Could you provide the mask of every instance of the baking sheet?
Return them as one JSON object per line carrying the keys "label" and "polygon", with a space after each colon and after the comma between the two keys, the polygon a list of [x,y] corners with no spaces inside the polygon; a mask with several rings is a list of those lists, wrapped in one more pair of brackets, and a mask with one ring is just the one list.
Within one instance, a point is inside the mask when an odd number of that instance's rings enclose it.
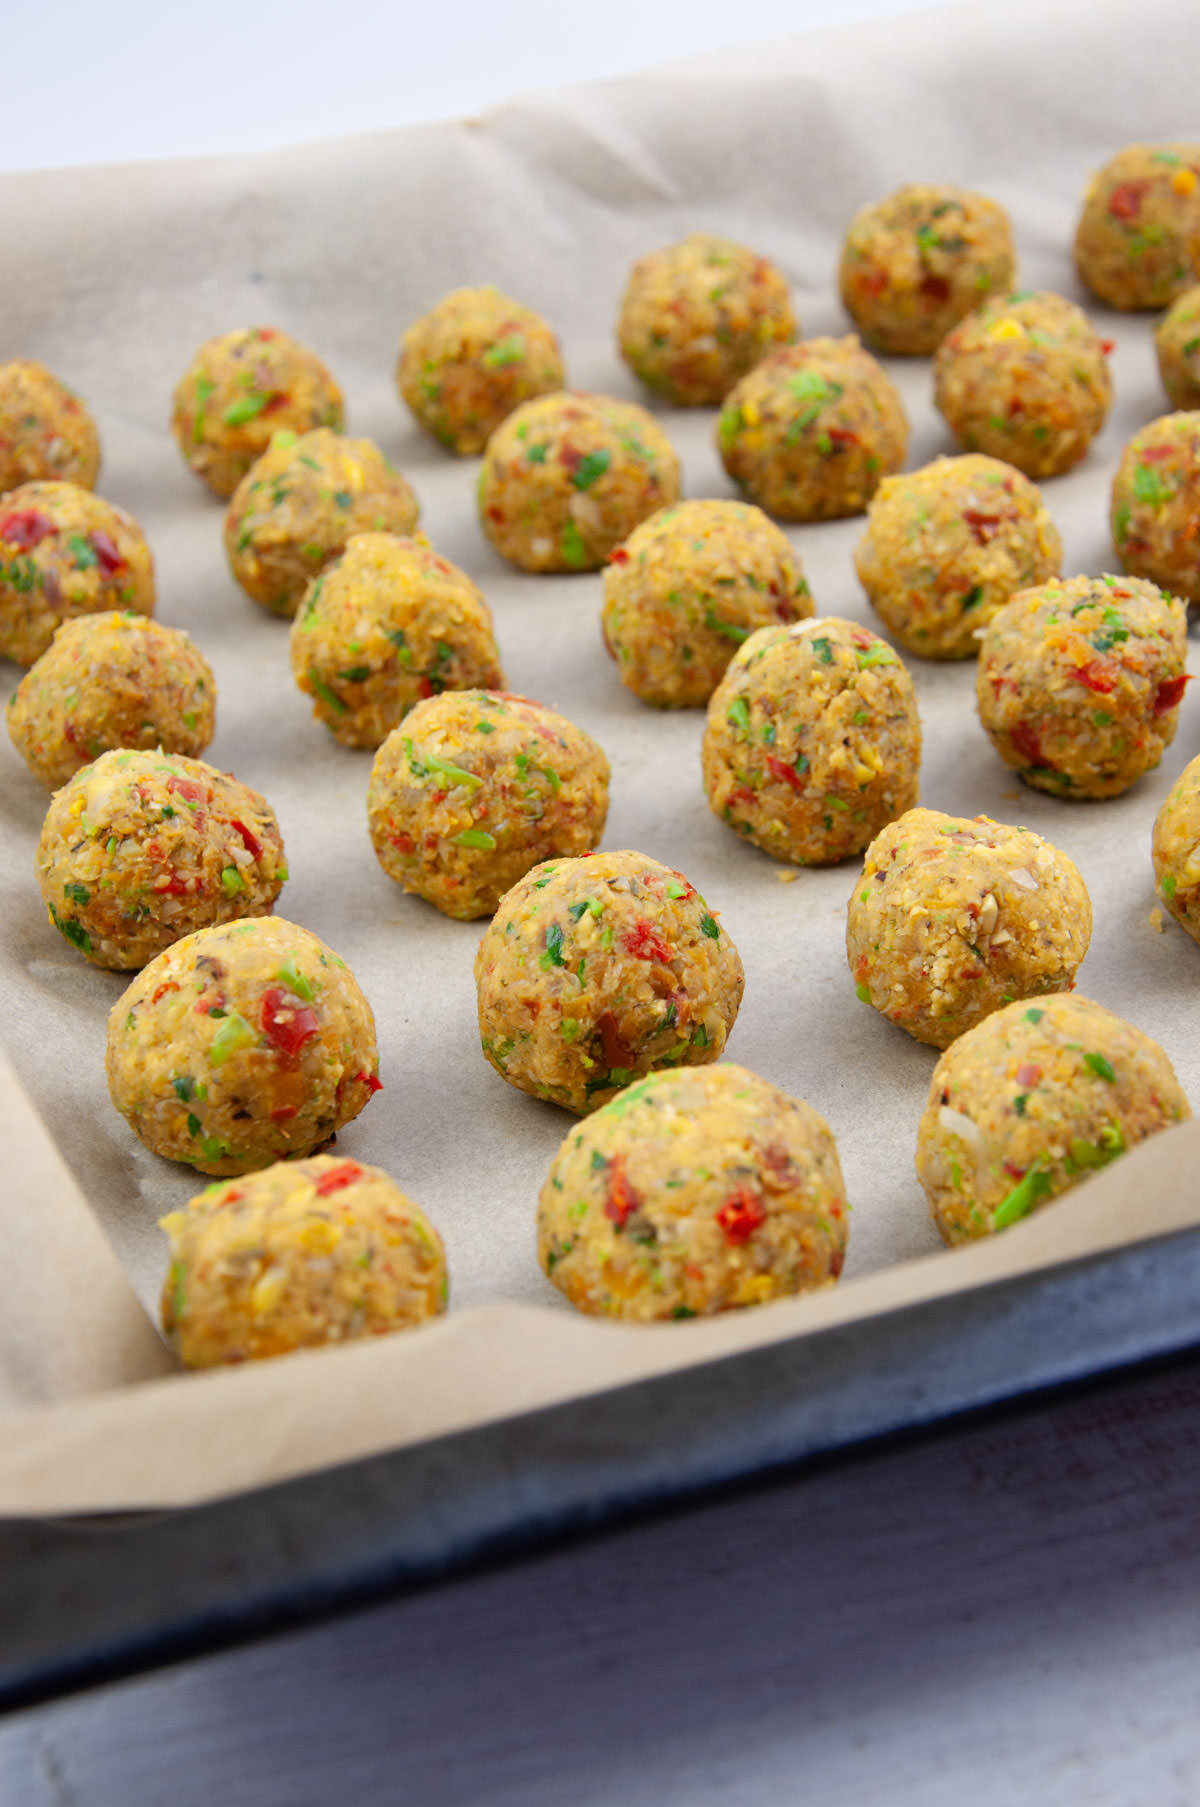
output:
{"label": "baking sheet", "polygon": [[[776,259],[792,279],[805,334],[846,330],[833,281],[840,234],[853,209],[905,179],[954,179],[992,192],[1013,214],[1023,282],[1079,296],[1068,254],[1085,175],[1123,141],[1188,135],[1194,120],[1189,75],[1200,22],[1188,4],[1160,8],[1151,45],[1131,4],[1115,5],[970,7],[787,41],[638,78],[532,97],[475,120],[262,156],[3,178],[0,199],[8,255],[0,280],[5,355],[39,355],[84,393],[99,420],[106,453],[99,489],[141,519],[159,562],[160,620],[188,628],[214,665],[221,699],[211,759],[266,793],[280,817],[292,873],[278,912],[324,936],[352,965],[377,1014],[385,1091],[339,1141],[346,1153],[385,1166],[428,1210],[448,1243],[453,1317],[416,1337],[117,1395],[11,1421],[0,1468],[0,1506],[58,1510],[208,1496],[457,1423],[762,1341],[904,1298],[1088,1247],[1087,1214],[1063,1208],[995,1249],[914,1262],[940,1249],[912,1170],[912,1147],[934,1057],[858,1003],[844,962],[844,911],[855,868],[801,872],[793,882],[709,815],[698,780],[702,712],[651,713],[622,690],[598,640],[599,577],[526,578],[495,558],[473,517],[474,461],[455,461],[416,432],[389,381],[400,328],[452,285],[492,280],[546,312],[561,334],[572,384],[644,400],[613,352],[611,330],[628,266],[643,251],[698,227],[730,232]],[[433,543],[477,579],[492,606],[509,684],[570,714],[606,746],[614,771],[606,847],[635,847],[684,870],[719,913],[747,965],[746,1000],[727,1053],[815,1105],[835,1130],[854,1213],[842,1293],[669,1332],[580,1324],[538,1270],[532,1249],[535,1195],[570,1119],[507,1088],[478,1054],[471,963],[482,925],[452,923],[397,890],[378,869],[365,832],[366,755],[339,748],[312,719],[289,674],[286,627],[253,607],[227,577],[219,508],[184,470],[165,428],[171,388],[202,338],[253,320],[282,326],[319,349],[346,388],[349,430],[374,437],[414,482]],[[47,926],[30,869],[46,799],[7,742],[0,749],[4,1036],[17,1068],[145,1305],[153,1308],[165,1263],[155,1219],[196,1190],[195,1177],[141,1149],[108,1103],[102,1067],[105,1016],[126,980],[87,967]],[[1156,1035],[1199,1100],[1200,1054],[1193,1031],[1197,952],[1179,931],[1152,927],[1149,825],[1173,777],[1200,744],[1200,704],[1185,700],[1178,738],[1159,771],[1115,803],[1074,805],[1026,791],[998,764],[974,718],[972,668],[911,664],[926,730],[921,799],[931,807],[1026,823],[1071,853],[1092,890],[1097,926],[1079,988]],[[1116,406],[1086,465],[1044,486],[1070,572],[1110,568],[1106,490],[1121,446],[1136,427],[1163,410],[1146,319],[1091,310],[1113,353]],[[71,1362],[26,1293],[0,1274],[12,1396],[26,1404],[76,1393],[96,1333],[81,1326]],[[862,522],[790,528],[821,611],[874,622],[849,561]],[[732,494],[712,445],[713,412],[658,410],[683,459],[686,495]],[[931,403],[927,360],[890,361],[913,424],[909,467],[953,447]],[[226,1431],[181,1473],[151,1458],[163,1415],[195,1452],[194,1428],[218,1416]],[[101,1253],[46,1227],[62,1283],[86,1288]],[[363,1401],[353,1437],[302,1408],[319,1374],[332,1399]],[[156,1345],[132,1336],[111,1379],[148,1380],[162,1365]],[[70,1469],[70,1436],[122,1452],[118,1473]],[[1120,1235],[1156,1227],[1141,1206],[1154,1187],[1117,1186]],[[46,1182],[18,1169],[3,1208],[30,1219]],[[263,1437],[259,1397],[304,1436]]]}

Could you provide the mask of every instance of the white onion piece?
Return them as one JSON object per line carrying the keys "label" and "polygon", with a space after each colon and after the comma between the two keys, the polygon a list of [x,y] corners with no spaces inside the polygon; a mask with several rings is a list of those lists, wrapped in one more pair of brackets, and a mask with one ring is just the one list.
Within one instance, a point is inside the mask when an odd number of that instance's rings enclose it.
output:
{"label": "white onion piece", "polygon": [[1010,875],[1013,881],[1022,888],[1031,891],[1035,891],[1040,888],[1037,880],[1026,868],[1017,868],[1012,871]]}
{"label": "white onion piece", "polygon": [[985,1138],[983,1133],[973,1121],[963,1113],[947,1106],[940,1106],[939,1111],[939,1125],[946,1131],[957,1136],[969,1146],[977,1160],[983,1160],[985,1149]]}

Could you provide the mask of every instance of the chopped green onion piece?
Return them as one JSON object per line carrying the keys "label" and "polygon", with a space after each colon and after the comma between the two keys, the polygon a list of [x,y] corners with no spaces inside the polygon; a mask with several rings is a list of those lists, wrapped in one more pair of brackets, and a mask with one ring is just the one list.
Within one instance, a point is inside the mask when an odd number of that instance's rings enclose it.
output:
{"label": "chopped green onion piece", "polygon": [[992,1226],[995,1230],[1003,1229],[1027,1215],[1053,1191],[1052,1176],[1044,1170],[1034,1167],[1029,1170],[1023,1178],[1003,1200],[993,1213]]}

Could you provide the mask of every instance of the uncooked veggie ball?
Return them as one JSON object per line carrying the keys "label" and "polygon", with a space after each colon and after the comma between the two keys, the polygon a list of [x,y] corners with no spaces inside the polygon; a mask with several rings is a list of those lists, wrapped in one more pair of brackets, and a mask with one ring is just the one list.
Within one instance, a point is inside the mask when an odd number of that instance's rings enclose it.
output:
{"label": "uncooked veggie ball", "polygon": [[482,690],[451,692],[418,703],[376,754],[367,797],[368,825],[376,855],[388,876],[454,918],[467,919],[493,914],[503,896],[529,869],[553,856],[577,856],[591,849],[602,837],[608,806],[609,762],[595,740],[563,716],[528,699]]}
{"label": "uncooked veggie ball", "polygon": [[1012,1001],[1070,989],[1091,937],[1092,912],[1089,894],[1072,860],[1037,834],[980,817],[970,820],[915,808],[888,825],[867,850],[863,871],[852,892],[847,915],[847,955],[859,998],[920,1041],[944,1048],[987,1015]]}
{"label": "uncooked veggie ball", "polygon": [[680,485],[679,460],[668,438],[649,413],[637,405],[598,395],[562,392],[527,401],[505,420],[488,441],[478,485],[479,514],[485,533],[499,554],[520,568],[536,573],[599,569],[612,551],[646,516],[677,499]]}
{"label": "uncooked veggie ball", "polygon": [[567,1136],[540,1191],[537,1253],[548,1278],[583,1312],[641,1322],[684,1319],[767,1302],[830,1285],[842,1271],[850,1211],[834,1141],[826,1124],[806,1102],[785,1094],[739,1065],[657,1072],[624,1090]]}
{"label": "uncooked veggie ball", "polygon": [[683,406],[720,403],[733,385],[775,345],[793,341],[797,328],[788,281],[772,262],[732,240],[697,232],[679,242],[644,256],[633,266],[621,306],[616,335],[622,358],[650,389],[667,402]]}
{"label": "uncooked veggie ball", "polygon": [[1193,410],[1200,406],[1200,286],[1195,286],[1181,294],[1155,328],[1155,346],[1158,365],[1164,388],[1174,408],[1180,410]]}
{"label": "uncooked veggie ball", "polygon": [[799,561],[784,533],[755,506],[731,501],[694,501],[662,509],[639,526],[612,555],[604,574],[603,637],[624,685],[644,702],[667,708],[705,704],[737,648],[757,627],[804,618],[812,614],[811,595]]}
{"label": "uncooked veggie ball", "polygon": [[892,648],[861,625],[833,618],[820,618],[793,626],[760,628],[738,651],[710,701],[702,749],[703,783],[712,812],[773,857],[797,864],[826,865],[860,853],[885,824],[917,802],[921,744],[920,722],[911,677]]}
{"label": "uncooked veggie ball", "polygon": [[1200,941],[1200,758],[1195,758],[1186,766],[1159,810],[1154,825],[1152,839],[1152,859],[1157,893],[1167,910],[1194,940]]}
{"label": "uncooked veggie ball", "polygon": [[991,301],[969,315],[943,340],[934,360],[935,402],[954,434],[968,451],[980,451],[1008,462],[1035,479],[1060,474],[1080,462],[1107,417],[1112,391],[1105,347],[1081,309],[1063,297],[1046,292],[1019,292]]}
{"label": "uncooked veggie ball", "polygon": [[764,510],[785,520],[817,520],[861,513],[884,476],[900,468],[907,448],[908,424],[900,396],[877,362],[852,335],[841,339],[820,338],[776,349],[740,382],[729,395],[717,425],[717,444],[727,472]]}
{"label": "uncooked veggie ball", "polygon": [[277,917],[257,917],[202,930],[167,948],[133,980],[109,1014],[106,1068],[111,1099],[137,1136],[155,1153],[214,1175],[234,1175],[265,1167],[277,1160],[311,1154],[358,1114],[379,1087],[374,1015],[347,965],[331,948],[305,929]]}
{"label": "uncooked veggie ball", "polygon": [[937,459],[919,470],[885,479],[869,506],[867,528],[855,551],[855,566],[870,600],[890,632],[910,651],[929,659],[961,659],[977,654],[977,633],[1017,589],[1043,581],[1060,571],[1061,541],[1036,486],[1012,466],[979,454]]}
{"label": "uncooked veggie ball", "polygon": [[860,210],[850,224],[842,249],[839,278],[842,301],[867,342],[886,354],[923,355],[933,353],[947,332],[987,296],[1012,288],[1016,265],[1010,222],[1003,207],[984,195],[950,185],[906,184],[884,199]]}
{"label": "uncooked veggie ball", "polygon": [[357,534],[310,586],[292,625],[290,650],[293,673],[299,688],[313,698],[313,713],[343,745],[376,749],[419,700],[450,690],[500,686],[504,682],[489,609],[480,592],[464,572],[437,554],[427,540],[383,533]]}
{"label": "uncooked veggie ball", "polygon": [[52,799],[37,848],[35,871],[51,922],[92,964],[119,969],[138,969],[182,937],[210,925],[270,912],[288,875],[277,821],[269,804],[257,792],[199,760],[153,752],[115,750],[82,768]]}
{"label": "uncooked veggie ball", "polygon": [[404,332],[396,372],[397,388],[421,426],[451,450],[465,456],[480,453],[499,424],[523,401],[564,388],[565,373],[558,341],[544,317],[491,286],[453,290]]}
{"label": "uncooked veggie ball", "polygon": [[1110,518],[1114,545],[1126,571],[1150,580],[1190,602],[1200,602],[1200,410],[1160,416],[1134,434],[1124,450],[1113,482]]}
{"label": "uncooked veggie ball", "polygon": [[976,693],[981,722],[1000,758],[1034,788],[1069,798],[1117,797],[1157,764],[1173,739],[1186,682],[1187,626],[1185,605],[1145,580],[1081,576],[1020,591],[994,616],[982,640]]}
{"label": "uncooked veggie ball", "polygon": [[1032,1006],[1021,1000],[995,1012],[959,1038],[937,1061],[918,1135],[916,1167],[938,1229],[947,1244],[958,1244],[1009,1228],[1153,1134],[1192,1115],[1165,1050],[1142,1031],[1083,996],[1053,996]]}
{"label": "uncooked veggie ball", "polygon": [[311,349],[274,327],[240,328],[210,340],[199,348],[173,394],[172,430],[186,463],[220,498],[229,497],[255,461],[266,451],[276,431],[289,430],[299,435],[323,427],[341,432],[344,416],[342,392],[323,362]]}
{"label": "uncooked veggie ball", "polygon": [[51,644],[22,679],[9,705],[7,719],[12,740],[35,776],[52,791],[64,783],[82,766],[113,748],[150,749],[196,757],[206,749],[214,730],[216,686],[208,661],[183,631],[166,627],[144,616],[116,611],[79,617],[60,626]]}
{"label": "uncooked veggie ball", "polygon": [[141,530],[131,515],[75,484],[55,481],[25,483],[0,500],[0,654],[28,667],[45,652],[63,620],[90,613],[128,609],[148,616],[154,612],[155,593],[153,560]]}
{"label": "uncooked veggie ball", "polygon": [[0,494],[32,481],[68,481],[88,490],[94,485],[100,467],[100,448],[96,426],[84,403],[43,364],[34,360],[14,360],[0,365]]}
{"label": "uncooked veggie ball", "polygon": [[1090,178],[1074,243],[1075,261],[1081,280],[1101,301],[1122,310],[1164,307],[1200,274],[1200,146],[1181,144],[1155,146],[1136,144],[1124,148]]}
{"label": "uncooked veggie ball", "polygon": [[250,598],[278,616],[293,616],[310,582],[344,551],[351,536],[369,531],[408,534],[415,527],[420,509],[410,485],[370,440],[348,438],[324,428],[300,435],[282,431],[242,479],[231,500],[225,522],[225,546],[233,576]]}
{"label": "uncooked veggie ball", "polygon": [[162,1294],[162,1326],[185,1367],[193,1369],[277,1356],[293,1351],[413,1328],[445,1312],[448,1288],[445,1255],[439,1235],[425,1215],[383,1170],[325,1154],[279,1162],[256,1174],[211,1186],[160,1221],[170,1245],[170,1264]]}
{"label": "uncooked veggie ball", "polygon": [[476,953],[475,970],[482,1047],[491,1065],[516,1088],[581,1114],[596,1109],[634,1079],[656,1068],[706,1064],[719,1059],[740,1006],[745,977],[738,951],[703,899],[683,875],[638,852],[620,850],[549,862],[534,868],[503,897]]}

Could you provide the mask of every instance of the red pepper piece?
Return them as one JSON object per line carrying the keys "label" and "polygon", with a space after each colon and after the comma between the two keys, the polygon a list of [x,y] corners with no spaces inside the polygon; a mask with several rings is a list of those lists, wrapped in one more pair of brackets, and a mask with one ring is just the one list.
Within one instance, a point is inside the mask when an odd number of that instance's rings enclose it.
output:
{"label": "red pepper piece", "polygon": [[1023,1062],[1018,1068],[1016,1075],[1016,1082],[1023,1087],[1029,1087],[1037,1085],[1043,1076],[1043,1070],[1039,1065],[1029,1062]]}
{"label": "red pepper piece", "polygon": [[831,426],[828,430],[828,436],[835,447],[858,445],[860,435],[850,430]]}
{"label": "red pepper piece", "polygon": [[1110,339],[1103,339],[1099,342],[1102,353],[1106,356],[1112,355],[1116,348],[1116,342]]}
{"label": "red pepper piece", "polygon": [[287,392],[278,391],[271,394],[261,411],[261,416],[266,416],[276,412],[288,404],[290,398]]}
{"label": "red pepper piece", "polygon": [[1078,669],[1075,674],[1080,682],[1091,691],[1102,694],[1110,694],[1115,688],[1118,680],[1119,670],[1111,660],[1094,658],[1088,661],[1086,665]]}
{"label": "red pepper piece", "polygon": [[181,989],[176,981],[166,981],[160,984],[152,995],[152,1003],[157,1003],[165,994]]}
{"label": "red pepper piece", "polygon": [[1191,680],[1189,675],[1181,675],[1160,682],[1156,691],[1153,707],[1153,712],[1156,718],[1161,716],[1177,706],[1181,702],[1187,683]]}
{"label": "red pepper piece", "polygon": [[965,509],[963,513],[963,517],[977,543],[986,545],[993,538],[1006,517],[997,513],[990,513],[976,509]]}
{"label": "red pepper piece", "polygon": [[1154,463],[1168,461],[1173,455],[1173,447],[1169,444],[1161,443],[1156,445],[1142,448],[1139,453],[1140,459],[1146,463]]}
{"label": "red pepper piece", "polygon": [[613,564],[621,565],[625,565],[629,563],[629,555],[623,547],[617,546],[610,555],[609,562]]}
{"label": "red pepper piece", "polygon": [[608,1193],[604,1207],[605,1214],[619,1229],[623,1229],[630,1215],[637,1209],[640,1202],[625,1172],[624,1157],[618,1154],[613,1157],[608,1168]]}
{"label": "red pepper piece", "polygon": [[1020,721],[1010,731],[1010,737],[1015,749],[1022,759],[1032,766],[1048,767],[1049,763],[1044,757],[1037,732],[1030,723]]}
{"label": "red pepper piece", "polygon": [[189,882],[175,873],[160,876],[154,881],[152,889],[159,895],[179,898],[191,895],[193,887]]}
{"label": "red pepper piece", "polygon": [[604,1011],[597,1020],[597,1031],[600,1037],[603,1056],[607,1067],[628,1068],[634,1065],[637,1053],[621,1036],[616,1017],[611,1011]]}
{"label": "red pepper piece", "polygon": [[411,856],[415,850],[415,846],[412,836],[406,832],[401,832],[390,837],[393,845],[404,855]]}
{"label": "red pepper piece", "polygon": [[628,952],[636,958],[655,961],[668,966],[674,956],[674,950],[658,933],[647,919],[641,917],[623,937],[623,944]]}
{"label": "red pepper piece", "polygon": [[122,556],[110,536],[102,530],[94,530],[87,536],[97,556],[98,565],[105,575],[112,575],[125,567],[127,562]]}
{"label": "red pepper piece", "polygon": [[272,987],[263,993],[260,1018],[260,1026],[271,1046],[278,1052],[289,1058],[297,1056],[308,1040],[319,1033],[321,1023],[315,1012],[292,993],[280,987]]}
{"label": "red pepper piece", "polygon": [[383,1084],[376,1074],[369,1074],[365,1071],[361,1071],[354,1076],[355,1082],[365,1084],[372,1096],[383,1089]]}
{"label": "red pepper piece", "polygon": [[318,1196],[327,1196],[352,1184],[363,1175],[364,1170],[359,1163],[346,1159],[333,1168],[322,1173],[315,1182],[315,1189]]}
{"label": "red pepper piece", "polygon": [[766,1219],[766,1208],[760,1196],[747,1188],[738,1188],[715,1216],[730,1244],[739,1245],[745,1242]]}
{"label": "red pepper piece", "polygon": [[769,771],[776,779],[786,784],[799,793],[804,787],[802,778],[792,765],[774,755],[768,754],[765,761]]}
{"label": "red pepper piece", "polygon": [[207,800],[207,788],[197,781],[172,775],[167,782],[167,790],[179,795],[187,801],[199,803]]}
{"label": "red pepper piece", "polygon": [[1126,182],[1116,185],[1109,198],[1108,211],[1112,217],[1127,222],[1138,220],[1149,183],[1144,180]]}
{"label": "red pepper piece", "polygon": [[289,1104],[277,1107],[270,1112],[271,1121],[278,1122],[289,1121],[299,1113],[296,1105]]}
{"label": "red pepper piece", "polygon": [[58,530],[54,522],[37,508],[16,509],[0,519],[0,539],[22,551],[34,550],[45,538],[55,535]]}
{"label": "red pepper piece", "polygon": [[566,470],[573,473],[582,463],[584,454],[577,448],[569,443],[563,446],[559,454],[559,461]]}
{"label": "red pepper piece", "polygon": [[263,850],[261,843],[253,833],[239,819],[231,819],[231,825],[239,835],[247,849],[256,861],[260,858]]}

